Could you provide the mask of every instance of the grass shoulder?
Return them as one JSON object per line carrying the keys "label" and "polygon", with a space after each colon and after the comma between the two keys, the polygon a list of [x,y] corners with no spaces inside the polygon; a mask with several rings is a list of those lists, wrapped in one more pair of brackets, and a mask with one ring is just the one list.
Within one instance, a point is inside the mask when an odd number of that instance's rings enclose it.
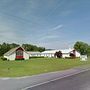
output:
{"label": "grass shoulder", "polygon": [[28,76],[38,74],[49,72],[64,70],[72,68],[78,66],[82,65],[86,65],[90,64],[90,60],[88,59],[89,60],[84,62],[80,61],[80,60],[79,58],[73,59],[66,59],[50,58],[31,58],[30,60],[26,60],[10,61],[4,61],[0,60],[0,76],[3,77],[13,77],[24,76]]}

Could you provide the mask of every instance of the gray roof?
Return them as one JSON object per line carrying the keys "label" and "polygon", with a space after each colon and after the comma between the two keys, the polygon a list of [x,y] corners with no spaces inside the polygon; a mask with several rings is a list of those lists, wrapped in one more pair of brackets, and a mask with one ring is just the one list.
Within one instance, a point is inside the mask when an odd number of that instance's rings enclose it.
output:
{"label": "gray roof", "polygon": [[44,54],[52,53],[53,54],[57,52],[58,51],[60,51],[65,54],[69,53],[75,49],[69,49],[71,48],[67,49],[63,49],[59,50],[61,49],[57,50],[50,50],[42,52]]}
{"label": "gray roof", "polygon": [[42,53],[37,51],[35,52],[31,51],[27,51],[28,54],[40,54]]}
{"label": "gray roof", "polygon": [[17,47],[9,50],[9,51],[4,54],[4,56],[8,56],[12,54],[14,52],[19,48],[21,47],[24,51],[25,51],[23,47],[19,46]]}

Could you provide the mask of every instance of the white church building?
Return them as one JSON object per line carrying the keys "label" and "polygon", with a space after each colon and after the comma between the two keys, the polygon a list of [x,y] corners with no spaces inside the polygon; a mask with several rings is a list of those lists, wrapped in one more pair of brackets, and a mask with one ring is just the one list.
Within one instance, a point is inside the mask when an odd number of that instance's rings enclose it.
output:
{"label": "white church building", "polygon": [[70,54],[73,53],[74,53],[75,57],[80,57],[81,56],[79,52],[73,49],[65,49],[53,50],[49,50],[41,52],[36,52],[28,51],[30,52],[25,51],[23,47],[19,46],[19,47],[14,48],[10,50],[6,53],[4,55],[5,58],[7,58],[7,60],[17,60],[24,59],[25,60],[30,58],[28,57],[55,57],[55,53],[59,51],[61,51],[62,55],[62,58],[69,57],[70,57]]}
{"label": "white church building", "polygon": [[19,46],[19,47],[14,48],[10,50],[4,54],[4,58],[7,58],[7,60],[15,60],[18,59],[16,60],[21,59],[25,59],[23,60],[29,59],[29,54],[25,51],[23,47]]}

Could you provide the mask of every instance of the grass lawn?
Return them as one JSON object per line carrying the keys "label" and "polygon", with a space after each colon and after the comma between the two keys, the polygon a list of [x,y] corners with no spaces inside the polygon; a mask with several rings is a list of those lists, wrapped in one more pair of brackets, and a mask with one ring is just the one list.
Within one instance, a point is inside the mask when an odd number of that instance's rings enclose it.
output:
{"label": "grass lawn", "polygon": [[87,60],[89,61],[84,62],[85,61],[80,61],[80,59],[63,59],[49,58],[32,58],[32,59],[24,61],[4,61],[0,60],[0,77],[10,77],[23,76],[27,76],[43,73],[55,71],[58,71],[72,68],[78,66],[83,65],[90,64],[90,60],[89,60],[90,58]]}

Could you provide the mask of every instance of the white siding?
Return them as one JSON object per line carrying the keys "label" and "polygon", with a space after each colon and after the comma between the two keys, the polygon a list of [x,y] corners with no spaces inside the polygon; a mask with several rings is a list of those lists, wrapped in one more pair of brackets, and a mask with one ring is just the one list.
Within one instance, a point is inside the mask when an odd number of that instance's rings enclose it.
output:
{"label": "white siding", "polygon": [[[16,56],[16,53],[15,52],[13,53],[12,54],[8,56],[3,56],[6,58],[8,59],[6,60],[15,60]],[[24,59],[29,59],[29,54],[28,54],[25,52],[23,52],[24,57],[23,55]]]}
{"label": "white siding", "polygon": [[29,59],[29,54],[25,52],[23,52],[24,56],[24,59]]}
{"label": "white siding", "polygon": [[42,53],[41,57],[42,56],[47,57],[54,57],[54,53]]}
{"label": "white siding", "polygon": [[66,54],[62,54],[62,58],[69,57],[70,57],[69,53],[64,53]]}
{"label": "white siding", "polygon": [[8,59],[8,56],[3,55],[5,56],[3,57]]}
{"label": "white siding", "polygon": [[40,52],[34,52],[26,51],[29,55],[31,57],[35,57],[33,56],[37,57],[42,55],[41,54]]}
{"label": "white siding", "polygon": [[76,57],[80,57],[81,56],[79,52],[76,51]]}
{"label": "white siding", "polygon": [[8,56],[3,56],[6,58],[8,59],[6,60],[15,60],[16,54],[15,52],[13,53]]}

